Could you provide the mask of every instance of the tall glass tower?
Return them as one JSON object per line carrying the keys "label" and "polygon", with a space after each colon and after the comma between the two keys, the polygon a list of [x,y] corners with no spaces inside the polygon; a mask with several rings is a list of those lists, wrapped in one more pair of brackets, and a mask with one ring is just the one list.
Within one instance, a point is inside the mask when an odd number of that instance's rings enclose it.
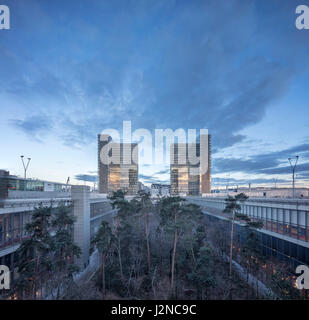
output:
{"label": "tall glass tower", "polygon": [[170,147],[170,166],[171,188],[171,195],[199,195],[211,192],[211,140],[210,135],[203,134],[199,138],[199,143],[173,143]]}
{"label": "tall glass tower", "polygon": [[138,189],[138,143],[119,143],[113,142],[110,136],[98,134],[98,164],[99,186],[99,193],[112,194],[112,192],[119,190],[123,190],[129,195],[133,195],[137,193]]}

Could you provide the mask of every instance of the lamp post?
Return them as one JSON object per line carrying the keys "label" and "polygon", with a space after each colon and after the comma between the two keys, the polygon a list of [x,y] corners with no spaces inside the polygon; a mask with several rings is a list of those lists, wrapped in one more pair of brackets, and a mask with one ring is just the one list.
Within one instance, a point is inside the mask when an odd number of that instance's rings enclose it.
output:
{"label": "lamp post", "polygon": [[292,169],[292,177],[293,181],[292,183],[293,195],[293,199],[295,199],[295,171],[296,167],[299,157],[300,156],[296,156],[295,158],[295,162],[293,166],[292,162],[292,158],[288,158],[290,164]]}
{"label": "lamp post", "polygon": [[26,167],[24,161],[24,156],[22,155],[20,156],[23,164],[24,170],[24,178],[26,181],[26,175],[27,171],[31,158],[27,158],[28,161]]}

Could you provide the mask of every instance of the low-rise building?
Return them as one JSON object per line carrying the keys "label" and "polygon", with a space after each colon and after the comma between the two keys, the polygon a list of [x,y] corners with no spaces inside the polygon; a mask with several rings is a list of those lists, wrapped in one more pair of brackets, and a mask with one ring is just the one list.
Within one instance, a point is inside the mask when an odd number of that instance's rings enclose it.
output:
{"label": "low-rise building", "polygon": [[[82,252],[80,259],[76,262],[82,269],[87,266],[89,259],[90,242],[96,231],[97,231],[102,220],[111,220],[117,211],[112,208],[108,199],[103,195],[96,193],[91,193],[89,186],[77,186],[71,185],[70,188],[58,189],[44,191],[44,183],[53,184],[57,186],[61,184],[35,180],[39,187],[32,190],[11,189],[11,182],[7,183],[10,179],[18,185],[24,179],[14,178],[8,179],[9,174],[2,174],[0,177],[0,183],[7,192],[3,192],[4,196],[0,200],[0,263],[9,267],[11,271],[12,281],[16,275],[16,267],[18,259],[16,252],[22,241],[28,237],[25,228],[26,224],[30,222],[34,209],[40,205],[47,206],[51,206],[51,213],[54,214],[60,205],[64,205],[70,208],[76,219],[74,226],[74,242],[81,248]],[[27,179],[24,185],[28,186],[27,182],[33,180]]]}

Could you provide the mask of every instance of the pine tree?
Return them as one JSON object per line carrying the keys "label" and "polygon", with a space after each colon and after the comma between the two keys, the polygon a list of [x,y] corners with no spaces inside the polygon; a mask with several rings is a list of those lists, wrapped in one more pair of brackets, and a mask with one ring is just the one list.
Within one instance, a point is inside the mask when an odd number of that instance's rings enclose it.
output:
{"label": "pine tree", "polygon": [[148,274],[150,275],[151,269],[151,257],[150,253],[149,234],[149,220],[148,222],[149,215],[149,211],[153,208],[152,203],[150,198],[150,194],[142,190],[138,192],[138,196],[140,201],[140,206],[139,208],[144,221],[144,230],[146,243],[147,257]]}
{"label": "pine tree", "polygon": [[[265,261],[265,258],[263,254],[261,249],[260,242],[256,233],[252,226],[251,228],[249,223],[245,228],[246,240],[244,244],[241,249],[241,255],[244,261],[246,268],[247,276],[246,274],[247,282],[247,297],[248,299],[249,279],[249,273],[253,271],[254,270],[258,270],[260,265]],[[260,224],[255,226],[260,227]]]}
{"label": "pine tree", "polygon": [[196,264],[196,259],[195,254],[196,256],[194,245],[195,240],[202,240],[198,237],[205,236],[205,233],[201,233],[202,227],[200,223],[203,216],[201,209],[198,205],[191,203],[187,203],[189,204],[184,204],[181,208],[181,213],[183,224],[183,230],[185,239],[190,252],[192,257],[193,263]]}
{"label": "pine tree", "polygon": [[75,217],[71,213],[71,208],[61,204],[56,210],[52,223],[55,233],[53,240],[53,270],[55,282],[55,285],[57,289],[57,295],[56,299],[59,299],[60,297],[61,290],[67,290],[72,282],[73,280],[73,273],[79,270],[78,266],[74,264],[74,259],[79,257],[81,253],[81,249],[74,243],[73,236],[73,226],[75,221]]}
{"label": "pine tree", "polygon": [[194,249],[192,245],[192,235],[197,228],[199,222],[202,217],[202,213],[199,206],[191,203],[186,204],[184,199],[180,197],[168,197],[161,199],[160,207],[160,224],[163,229],[168,233],[173,235],[172,253],[171,260],[171,279],[170,288],[172,296],[176,295],[175,294],[175,271],[176,261],[177,245],[179,241],[180,237],[187,237],[190,241],[190,248],[192,255],[193,259],[195,259],[194,254]]}
{"label": "pine tree", "polygon": [[19,276],[16,282],[16,286],[19,293],[21,294],[22,298],[31,297],[35,299],[41,294],[42,295],[43,283],[52,270],[51,252],[52,248],[52,238],[49,232],[50,227],[51,207],[44,207],[41,203],[39,207],[35,208],[30,222],[24,227],[29,238],[23,241],[17,252],[18,258],[18,270]]}
{"label": "pine tree", "polygon": [[216,283],[214,276],[214,266],[213,264],[214,258],[210,249],[209,245],[204,245],[199,249],[198,255],[197,262],[192,272],[188,274],[188,278],[193,284],[197,290],[197,297],[203,299],[207,296],[207,289],[211,287],[215,287]]}
{"label": "pine tree", "polygon": [[171,279],[170,288],[171,294],[173,297],[175,293],[174,290],[175,265],[177,245],[179,235],[180,223],[179,219],[181,210],[181,205],[185,200],[180,197],[169,197],[167,198],[163,198],[161,203],[160,210],[160,224],[166,232],[174,234],[173,235],[172,255],[171,262]]}
{"label": "pine tree", "polygon": [[130,237],[132,229],[130,221],[131,221],[135,206],[138,205],[135,201],[134,206],[127,200],[125,198],[125,194],[122,190],[118,190],[110,197],[109,197],[112,207],[118,209],[118,213],[114,220],[114,225],[115,227],[113,231],[114,237],[114,245],[116,248],[118,255],[119,266],[120,274],[122,281],[124,278],[123,263],[122,259],[123,251],[127,251],[131,239]]}
{"label": "pine tree", "polygon": [[99,229],[95,235],[93,242],[98,250],[101,254],[102,260],[102,289],[104,297],[105,295],[105,290],[106,292],[105,283],[105,268],[106,260],[112,244],[113,242],[113,238],[112,231],[108,224],[108,222],[104,221],[102,221],[102,222]]}
{"label": "pine tree", "polygon": [[239,202],[243,202],[247,200],[249,198],[244,193],[240,193],[234,197],[228,196],[229,197],[225,200],[226,202],[226,206],[224,210],[224,212],[232,213],[231,237],[230,246],[230,262],[229,271],[230,279],[232,276],[232,268],[233,250],[233,246],[234,228],[235,216],[240,214],[241,207],[239,203]]}

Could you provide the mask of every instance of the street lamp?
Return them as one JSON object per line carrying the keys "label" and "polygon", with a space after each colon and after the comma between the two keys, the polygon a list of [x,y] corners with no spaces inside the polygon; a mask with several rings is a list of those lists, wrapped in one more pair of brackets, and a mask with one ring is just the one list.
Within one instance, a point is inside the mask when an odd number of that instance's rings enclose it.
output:
{"label": "street lamp", "polygon": [[292,169],[292,173],[293,185],[292,184],[293,192],[293,199],[295,199],[295,171],[296,167],[299,157],[300,156],[296,156],[295,158],[295,162],[293,166],[292,162],[292,158],[288,158],[289,161]]}
{"label": "street lamp", "polygon": [[24,156],[22,155],[20,156],[23,164],[24,170],[24,178],[26,181],[26,175],[27,171],[31,158],[27,158],[28,161],[26,167],[24,161]]}

